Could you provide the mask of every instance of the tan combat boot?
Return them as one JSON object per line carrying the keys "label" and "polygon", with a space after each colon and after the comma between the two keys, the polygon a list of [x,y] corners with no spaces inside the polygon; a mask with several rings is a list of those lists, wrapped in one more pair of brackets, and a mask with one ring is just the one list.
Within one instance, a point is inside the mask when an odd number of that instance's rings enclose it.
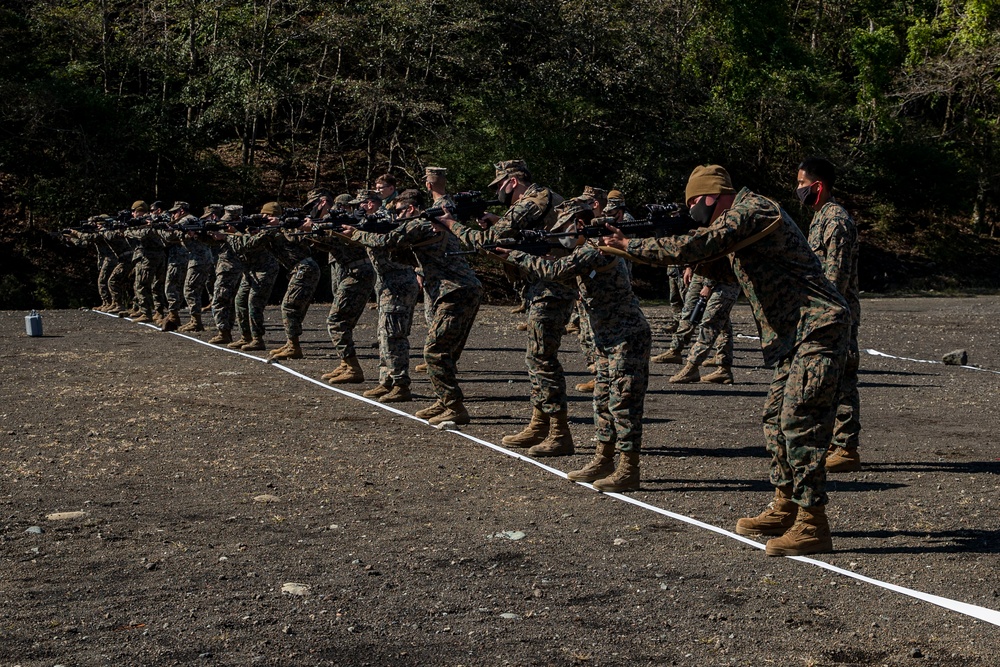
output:
{"label": "tan combat boot", "polygon": [[361,395],[367,398],[379,398],[391,392],[392,387],[380,383],[371,389],[364,391]]}
{"label": "tan combat boot", "polygon": [[184,332],[199,332],[204,330],[201,314],[200,311],[192,314],[189,320],[185,325],[181,326],[178,330]]}
{"label": "tan combat boot", "polygon": [[731,385],[734,381],[731,369],[728,365],[719,365],[716,370],[700,378],[700,382],[705,383],[709,383]]}
{"label": "tan combat boot", "polygon": [[528,451],[528,455],[534,457],[544,457],[570,455],[574,454],[575,450],[571,432],[568,423],[568,414],[566,409],[563,409],[549,417],[548,436],[540,443],[531,447]]}
{"label": "tan combat boot", "polygon": [[580,332],[580,324],[573,322],[570,323],[565,326],[565,334],[570,335],[578,335]]}
{"label": "tan combat boot", "polygon": [[824,505],[810,507],[800,507],[794,524],[781,536],[768,540],[765,547],[766,555],[771,556],[800,556],[821,553],[827,553],[833,550],[831,533]]}
{"label": "tan combat boot", "polygon": [[267,350],[263,339],[254,337],[249,343],[242,346],[242,351],[262,351]]}
{"label": "tan combat boot", "polygon": [[838,446],[831,446],[826,459],[826,468],[828,473],[833,473],[856,472],[862,470],[861,460],[857,449],[848,449]]}
{"label": "tan combat boot", "polygon": [[417,372],[426,372],[428,368],[427,364],[422,362],[418,364],[414,367],[414,371]]}
{"label": "tan combat boot", "polygon": [[527,322],[521,322],[516,325],[515,329],[518,331],[527,331],[528,327],[528,326]]}
{"label": "tan combat boot", "polygon": [[688,362],[679,372],[669,378],[667,382],[678,384],[694,383],[700,380],[699,370],[697,365]]}
{"label": "tan combat boot", "polygon": [[629,452],[620,452],[617,466],[610,476],[593,482],[594,489],[604,492],[616,492],[635,491],[640,489],[640,483],[639,452],[633,451]]}
{"label": "tan combat boot", "polygon": [[347,368],[339,374],[326,381],[331,384],[351,383],[355,384],[364,382],[364,374],[356,356],[350,356],[343,361]]}
{"label": "tan combat boot", "polygon": [[449,406],[444,406],[444,411],[437,415],[432,417],[427,420],[430,425],[435,426],[447,422],[451,422],[457,425],[463,425],[471,423],[471,418],[469,414],[461,401],[459,401]]}
{"label": "tan combat boot", "polygon": [[661,364],[670,363],[679,364],[683,361],[680,350],[669,349],[665,352],[652,357],[651,360],[654,363]]}
{"label": "tan combat boot", "polygon": [[216,345],[227,345],[233,341],[232,337],[231,330],[227,329],[220,329],[213,338],[209,339],[208,343]]}
{"label": "tan combat boot", "polygon": [[408,402],[412,400],[412,395],[409,386],[396,385],[387,393],[379,397],[378,401],[382,403],[395,403]]}
{"label": "tan combat boot", "polygon": [[178,311],[171,310],[165,317],[161,319],[160,327],[162,332],[176,331],[180,324],[180,317]]}
{"label": "tan combat boot", "polygon": [[446,408],[438,399],[435,403],[428,407],[417,411],[414,415],[418,418],[427,420],[437,416],[445,412]]}
{"label": "tan combat boot", "polygon": [[501,439],[504,446],[518,448],[529,448],[538,444],[545,440],[549,433],[550,423],[549,416],[536,407],[533,410],[533,414],[529,423],[523,430],[516,434],[505,436]]}
{"label": "tan combat boot", "polygon": [[227,348],[232,349],[236,349],[238,350],[251,343],[252,339],[241,333],[241,336],[239,340],[227,344]]}
{"label": "tan combat boot", "polygon": [[517,306],[513,308],[508,311],[512,314],[518,314],[526,312],[527,309],[525,304],[523,302]]}
{"label": "tan combat boot", "polygon": [[596,381],[592,379],[587,382],[575,385],[575,389],[579,392],[584,393],[593,393],[595,388]]}
{"label": "tan combat boot", "polygon": [[146,313],[142,313],[134,317],[132,321],[138,323],[152,323],[154,322],[152,314]]}
{"label": "tan combat boot", "polygon": [[791,487],[776,487],[774,499],[762,513],[756,517],[742,518],[737,521],[735,532],[740,535],[748,536],[771,535],[783,535],[795,522],[797,514],[800,510],[799,506],[791,500]]}
{"label": "tan combat boot", "polygon": [[595,457],[581,469],[567,473],[567,477],[570,481],[579,482],[591,482],[608,477],[615,472],[615,447],[614,443],[598,442]]}
{"label": "tan combat boot", "polygon": [[705,360],[701,365],[704,367],[719,367],[725,365],[723,356],[718,353],[711,358]]}
{"label": "tan combat boot", "polygon": [[272,351],[269,355],[269,360],[300,359],[304,357],[300,346],[298,337],[290,337],[286,345],[280,349]]}
{"label": "tan combat boot", "polygon": [[324,374],[321,376],[321,380],[327,381],[339,375],[345,371],[349,368],[347,364],[342,359],[340,363],[333,371]]}

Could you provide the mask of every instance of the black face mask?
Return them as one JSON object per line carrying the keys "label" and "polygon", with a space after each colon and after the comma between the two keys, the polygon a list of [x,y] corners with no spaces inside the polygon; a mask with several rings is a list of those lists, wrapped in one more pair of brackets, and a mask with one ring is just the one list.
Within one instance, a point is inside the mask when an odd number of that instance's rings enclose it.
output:
{"label": "black face mask", "polygon": [[703,199],[690,208],[690,218],[701,226],[706,226],[710,223],[718,202],[718,198],[711,206],[705,205],[705,199]]}
{"label": "black face mask", "polygon": [[811,191],[812,185],[807,185],[796,189],[796,193],[800,201],[804,206],[809,207],[814,206],[818,198],[818,193]]}
{"label": "black face mask", "polygon": [[506,192],[502,184],[497,193],[497,199],[501,204],[501,205],[509,207],[511,204],[512,196],[512,192]]}

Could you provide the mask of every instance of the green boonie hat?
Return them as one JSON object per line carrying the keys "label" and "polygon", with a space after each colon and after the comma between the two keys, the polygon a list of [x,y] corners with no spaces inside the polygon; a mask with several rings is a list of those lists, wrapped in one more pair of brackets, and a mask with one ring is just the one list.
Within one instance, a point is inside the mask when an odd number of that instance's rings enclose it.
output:
{"label": "green boonie hat", "polygon": [[146,202],[142,200],[136,200],[131,206],[130,210],[133,211],[139,210],[148,212],[149,208]]}
{"label": "green boonie hat", "polygon": [[382,200],[381,196],[374,190],[362,189],[357,191],[355,198],[348,202],[349,204],[358,205],[366,201],[371,200],[377,202],[381,202]]}
{"label": "green boonie hat", "polygon": [[559,212],[557,220],[550,231],[557,231],[569,225],[575,218],[578,214],[588,211],[593,212],[596,201],[593,197],[585,195],[565,200],[555,208]]}
{"label": "green boonie hat", "polygon": [[175,201],[173,207],[169,209],[169,213],[175,213],[181,210],[190,211],[190,203],[183,201]]}
{"label": "green boonie hat", "polygon": [[210,204],[205,207],[203,213],[202,218],[206,218],[211,215],[215,215],[220,218],[223,215],[224,209],[223,205],[219,204]]}
{"label": "green boonie hat", "polygon": [[447,172],[447,168],[429,166],[425,168],[425,181],[435,183],[446,179]]}
{"label": "green boonie hat", "polygon": [[593,197],[594,199],[601,200],[602,198],[606,200],[608,197],[608,191],[604,189],[590,186],[585,186],[583,191],[583,195]]}
{"label": "green boonie hat", "polygon": [[522,159],[514,159],[499,162],[494,165],[496,172],[496,178],[488,185],[491,187],[500,183],[509,177],[519,175],[523,178],[527,177],[530,178],[530,174],[526,162]]}
{"label": "green boonie hat", "polygon": [[352,200],[351,195],[344,193],[336,196],[334,200],[334,204],[339,205],[350,205]]}
{"label": "green boonie hat", "polygon": [[708,165],[706,166],[699,166],[694,169],[689,177],[685,192],[685,203],[698,196],[705,195],[733,194],[735,193],[730,176],[722,166],[716,165]]}
{"label": "green boonie hat", "polygon": [[607,203],[604,208],[605,212],[618,210],[626,207],[624,196],[619,190],[610,190],[607,195]]}
{"label": "green boonie hat", "polygon": [[280,216],[282,214],[283,210],[282,206],[277,202],[269,202],[264,204],[261,208],[260,213],[264,215],[276,216]]}
{"label": "green boonie hat", "polygon": [[231,222],[239,220],[242,217],[243,209],[242,205],[228,205],[224,207],[224,213],[220,221]]}

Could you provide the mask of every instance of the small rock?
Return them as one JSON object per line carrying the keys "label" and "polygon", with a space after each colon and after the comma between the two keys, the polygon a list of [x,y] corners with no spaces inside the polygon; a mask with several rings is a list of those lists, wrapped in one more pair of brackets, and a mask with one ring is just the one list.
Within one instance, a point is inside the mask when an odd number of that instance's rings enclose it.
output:
{"label": "small rock", "polygon": [[622,546],[628,543],[626,539],[620,538],[616,538],[613,543],[616,546]]}
{"label": "small rock", "polygon": [[306,584],[291,582],[289,582],[282,585],[282,592],[290,595],[301,596],[309,595],[311,587]]}
{"label": "small rock", "polygon": [[75,519],[87,516],[87,512],[79,511],[71,511],[69,512],[59,512],[46,515],[46,519],[52,521]]}
{"label": "small rock", "polygon": [[523,531],[502,531],[489,536],[492,538],[496,538],[507,539],[513,541],[517,541],[523,539],[526,535]]}
{"label": "small rock", "polygon": [[433,428],[440,430],[445,430],[453,428],[457,425],[452,421],[445,421],[433,426]]}
{"label": "small rock", "polygon": [[947,353],[943,357],[943,363],[947,365],[960,365],[962,366],[967,365],[968,359],[967,351],[963,349],[957,349]]}
{"label": "small rock", "polygon": [[265,503],[275,503],[280,501],[280,498],[276,496],[268,494],[262,494],[254,497],[253,500],[254,502]]}
{"label": "small rock", "polygon": [[23,531],[28,534],[42,534],[43,532],[42,528],[38,526],[32,526]]}
{"label": "small rock", "polygon": [[922,651],[918,648],[913,648],[910,653],[910,657],[913,658],[922,658],[923,656]]}
{"label": "small rock", "polygon": [[500,616],[501,618],[509,620],[518,620],[522,618],[518,614],[506,612],[508,613],[501,613]]}

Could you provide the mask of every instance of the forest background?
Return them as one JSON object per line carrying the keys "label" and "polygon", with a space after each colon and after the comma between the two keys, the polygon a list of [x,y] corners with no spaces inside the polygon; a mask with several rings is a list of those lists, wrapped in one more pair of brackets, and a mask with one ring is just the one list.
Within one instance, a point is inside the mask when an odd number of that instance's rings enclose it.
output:
{"label": "forest background", "polygon": [[[297,204],[317,184],[352,193],[385,171],[396,174],[402,187],[420,186],[424,165],[447,166],[452,190],[485,190],[496,160],[523,156],[537,180],[570,197],[587,185],[622,189],[630,203],[682,199],[684,182],[694,165],[715,162],[727,166],[736,183],[780,200],[804,227],[812,216],[793,197],[796,166],[805,155],[826,155],[841,169],[837,191],[862,231],[861,287],[867,291],[998,288],[997,185],[1000,170],[1000,0],[563,0],[380,0],[337,2],[314,0],[6,0],[0,10],[0,308],[65,307],[94,302],[92,256],[61,246],[45,233],[99,212],[113,213],[137,199],[254,205],[274,199]],[[646,293],[656,294],[656,280],[647,275]]]}

